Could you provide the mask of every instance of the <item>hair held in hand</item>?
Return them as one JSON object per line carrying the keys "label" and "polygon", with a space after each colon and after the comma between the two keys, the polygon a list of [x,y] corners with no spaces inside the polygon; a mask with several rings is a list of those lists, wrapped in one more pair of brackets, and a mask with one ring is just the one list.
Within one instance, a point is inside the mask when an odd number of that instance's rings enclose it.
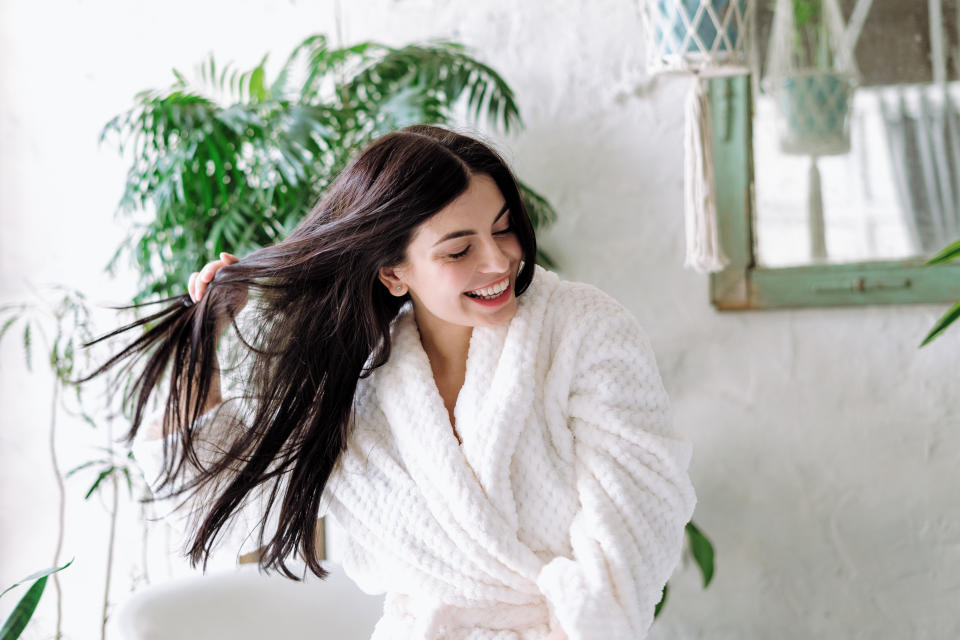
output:
{"label": "hair held in hand", "polygon": [[[163,433],[176,434],[176,446],[164,442],[164,463],[159,487],[172,495],[201,490],[206,497],[187,549],[192,564],[205,564],[219,534],[257,489],[267,498],[262,522],[276,521],[276,530],[259,527],[260,566],[296,579],[285,560],[298,551],[312,572],[325,578],[315,541],[321,496],[338,458],[347,443],[357,382],[390,358],[390,324],[408,297],[393,296],[377,278],[379,268],[401,263],[415,229],[465,191],[473,174],[488,174],[502,192],[523,251],[523,264],[516,281],[516,294],[522,293],[532,281],[536,256],[535,232],[521,201],[516,180],[498,154],[481,142],[442,128],[418,124],[390,133],[374,142],[348,165],[318,204],[286,238],[219,269],[196,305],[187,293],[148,304],[168,303],[164,309],[105,335],[90,344],[130,331],[143,333],[83,381],[123,364],[132,377],[128,392],[135,411],[127,439],[132,441],[141,427],[149,398],[166,384]],[[250,423],[234,431],[213,461],[201,461],[197,424],[219,375],[216,349],[220,328],[228,324],[237,333],[242,356],[248,367],[241,394],[252,406]],[[242,331],[235,318],[248,298],[255,321]]]}

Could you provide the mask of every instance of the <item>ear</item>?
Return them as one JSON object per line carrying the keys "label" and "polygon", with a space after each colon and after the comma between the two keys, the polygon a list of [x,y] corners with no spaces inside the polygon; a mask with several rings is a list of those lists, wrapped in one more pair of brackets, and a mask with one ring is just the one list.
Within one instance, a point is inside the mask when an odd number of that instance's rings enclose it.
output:
{"label": "ear", "polygon": [[402,271],[396,267],[381,267],[378,273],[378,277],[391,294],[397,297],[405,295],[407,291],[407,287],[402,278]]}

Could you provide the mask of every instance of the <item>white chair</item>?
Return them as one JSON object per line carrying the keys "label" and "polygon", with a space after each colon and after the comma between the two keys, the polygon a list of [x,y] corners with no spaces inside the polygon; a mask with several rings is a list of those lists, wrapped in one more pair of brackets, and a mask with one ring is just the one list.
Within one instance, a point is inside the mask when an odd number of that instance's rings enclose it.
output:
{"label": "white chair", "polygon": [[337,564],[325,562],[324,567],[331,573],[323,582],[310,574],[303,582],[295,582],[279,576],[266,576],[259,573],[256,564],[240,565],[235,569],[153,584],[120,604],[116,613],[116,622],[121,640],[249,640],[308,638],[318,640],[368,640],[383,609],[383,596],[371,596],[360,591]]}

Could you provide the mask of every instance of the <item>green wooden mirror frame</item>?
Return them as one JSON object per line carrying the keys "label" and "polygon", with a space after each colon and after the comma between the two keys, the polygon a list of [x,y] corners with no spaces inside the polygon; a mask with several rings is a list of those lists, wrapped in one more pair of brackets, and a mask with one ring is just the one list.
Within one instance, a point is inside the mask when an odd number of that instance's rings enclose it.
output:
{"label": "green wooden mirror frame", "polygon": [[751,75],[709,79],[709,95],[713,132],[713,150],[720,247],[730,262],[724,270],[711,275],[711,301],[718,310],[728,311],[777,308],[920,303],[948,303],[960,299],[960,264],[925,266],[925,257],[901,260],[809,265],[777,268],[758,266],[755,256],[754,214],[755,210],[752,130],[753,107]]}

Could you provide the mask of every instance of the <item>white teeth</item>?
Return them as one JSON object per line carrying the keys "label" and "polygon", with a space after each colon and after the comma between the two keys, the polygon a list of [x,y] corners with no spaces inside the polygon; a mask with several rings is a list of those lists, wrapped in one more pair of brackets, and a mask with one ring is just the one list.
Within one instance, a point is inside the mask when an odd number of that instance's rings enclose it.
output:
{"label": "white teeth", "polygon": [[467,292],[472,295],[487,297],[495,297],[504,291],[509,284],[509,279],[504,279],[501,283],[490,287]]}

